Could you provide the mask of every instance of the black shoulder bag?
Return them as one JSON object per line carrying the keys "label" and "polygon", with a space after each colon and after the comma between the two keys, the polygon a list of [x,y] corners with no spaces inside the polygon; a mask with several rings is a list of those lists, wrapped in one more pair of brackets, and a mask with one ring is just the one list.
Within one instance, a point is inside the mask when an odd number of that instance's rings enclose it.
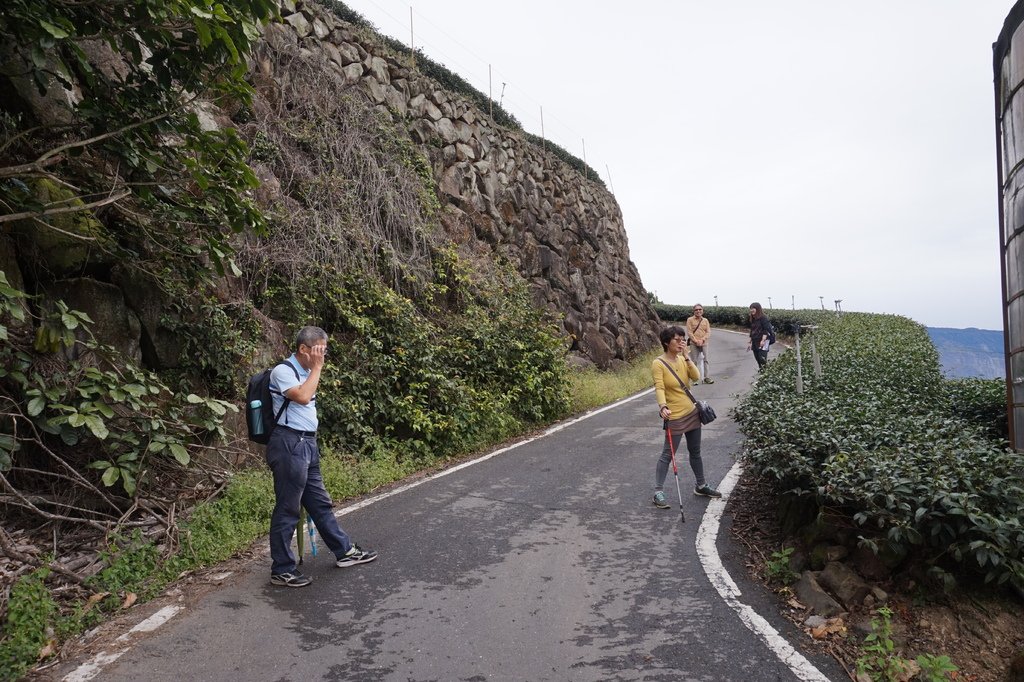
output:
{"label": "black shoulder bag", "polygon": [[698,400],[694,397],[685,384],[676,373],[670,365],[661,358],[659,359],[677,380],[690,400],[694,403],[698,412],[699,421],[703,425],[707,424],[715,420],[717,416],[714,410],[706,400]]}

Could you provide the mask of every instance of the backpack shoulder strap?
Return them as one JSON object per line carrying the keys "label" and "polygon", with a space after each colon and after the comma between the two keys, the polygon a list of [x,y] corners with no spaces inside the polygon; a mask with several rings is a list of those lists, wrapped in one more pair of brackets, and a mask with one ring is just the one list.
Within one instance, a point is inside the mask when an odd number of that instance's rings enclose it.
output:
{"label": "backpack shoulder strap", "polygon": [[[274,423],[277,424],[282,414],[285,414],[286,423],[287,425],[287,414],[286,410],[291,401],[282,391],[276,390],[271,386],[271,392],[280,394],[283,398],[282,407],[274,415]],[[277,366],[284,365],[288,366],[292,370],[295,375],[296,380],[300,379],[298,371],[292,363],[286,359],[284,359],[277,363],[274,367],[275,370]]]}

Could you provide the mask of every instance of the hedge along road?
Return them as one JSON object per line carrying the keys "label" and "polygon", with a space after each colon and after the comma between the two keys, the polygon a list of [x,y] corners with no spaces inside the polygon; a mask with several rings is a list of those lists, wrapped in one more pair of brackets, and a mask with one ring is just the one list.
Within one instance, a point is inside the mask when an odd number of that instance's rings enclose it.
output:
{"label": "hedge along road", "polygon": [[[685,452],[678,455],[686,523],[681,523],[671,471],[665,489],[674,508],[660,511],[651,504],[655,463],[664,438],[653,393],[648,391],[449,472],[341,510],[341,524],[357,541],[381,552],[375,563],[338,570],[323,545],[316,559],[307,554],[303,569],[315,582],[302,590],[270,586],[267,559],[237,574],[149,634],[130,634],[98,656],[54,671],[64,680],[370,680],[839,680],[847,677],[831,659],[807,659],[786,647],[805,636],[778,616],[771,594],[747,582],[741,556],[726,533],[713,535],[723,503],[692,495],[693,479]],[[720,418],[703,429],[703,456],[708,482],[718,485],[732,468],[741,438],[728,412],[757,372],[744,335],[718,332],[712,347],[715,384],[696,387],[697,396],[711,401]],[[696,546],[700,527],[706,566],[702,566]],[[742,588],[742,596],[731,592],[729,574]]]}

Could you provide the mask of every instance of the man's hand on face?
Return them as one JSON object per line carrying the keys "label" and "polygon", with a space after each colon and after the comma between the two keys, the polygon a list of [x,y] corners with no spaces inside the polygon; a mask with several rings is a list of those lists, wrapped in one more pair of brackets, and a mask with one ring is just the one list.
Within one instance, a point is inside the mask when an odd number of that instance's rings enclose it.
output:
{"label": "man's hand on face", "polygon": [[327,350],[326,343],[322,343],[307,347],[306,358],[309,365],[309,369],[318,369],[323,367]]}

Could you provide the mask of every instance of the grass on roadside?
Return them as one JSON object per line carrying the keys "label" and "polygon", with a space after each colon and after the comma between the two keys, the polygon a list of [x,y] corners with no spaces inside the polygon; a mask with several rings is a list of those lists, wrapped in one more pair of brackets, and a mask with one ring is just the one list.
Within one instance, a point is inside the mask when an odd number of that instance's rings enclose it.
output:
{"label": "grass on roadside", "polygon": [[654,349],[634,360],[621,370],[613,372],[604,372],[594,369],[588,369],[571,375],[571,409],[573,413],[581,413],[613,402],[636,393],[652,386],[651,365],[654,359],[662,351]]}

